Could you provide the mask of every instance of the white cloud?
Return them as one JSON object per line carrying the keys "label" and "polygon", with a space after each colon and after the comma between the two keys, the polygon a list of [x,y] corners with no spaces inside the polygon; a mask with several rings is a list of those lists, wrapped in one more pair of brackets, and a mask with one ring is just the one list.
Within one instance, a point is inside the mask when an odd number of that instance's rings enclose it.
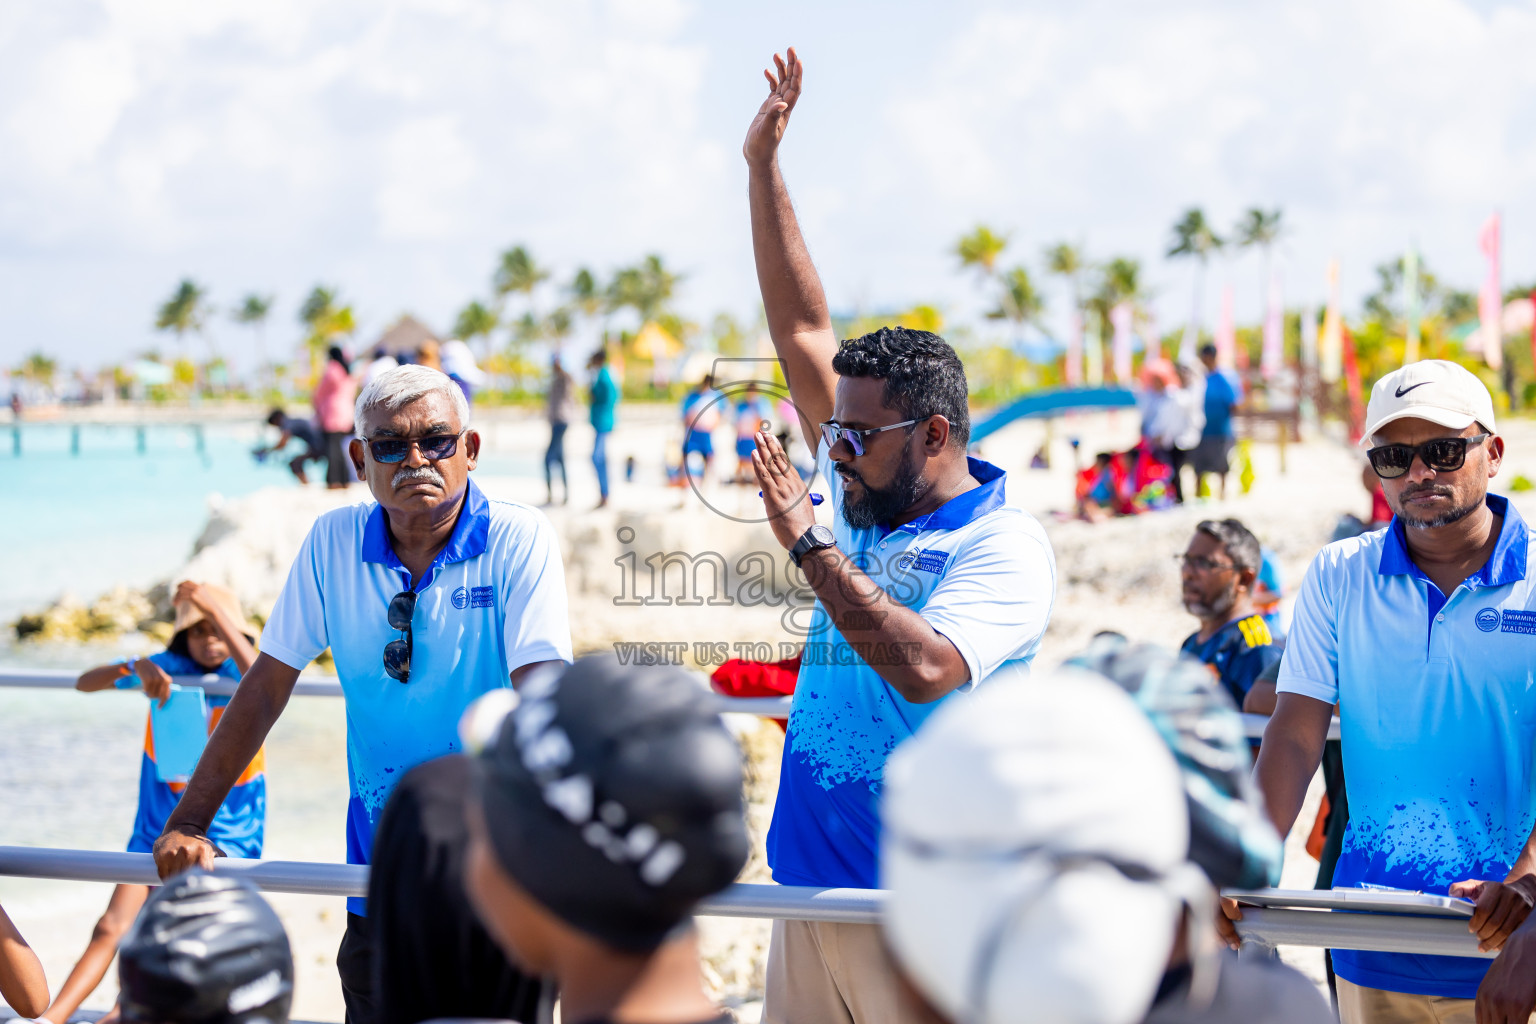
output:
{"label": "white cloud", "polygon": [[[1285,249],[1291,297],[1321,295],[1325,259],[1344,256],[1346,289],[1365,290],[1372,266],[1417,237],[1431,267],[1463,287],[1477,281],[1476,227],[1495,205],[1506,211],[1508,278],[1536,273],[1536,201],[1525,187],[1535,171],[1536,2],[1474,8],[1456,0],[1300,0],[1281,6],[1112,2],[866,6],[879,22],[793,0],[772,17],[676,0],[351,0],[210,4],[186,0],[61,0],[0,11],[0,365],[38,344],[89,362],[148,345],[150,309],[183,273],[200,277],[225,304],[250,287],[281,294],[284,318],[316,279],[339,284],[370,328],[408,307],[444,324],[459,304],[484,291],[496,250],[523,241],[566,274],[581,261],[601,270],[656,250],[689,275],[683,302],[697,320],[722,307],[749,314],[756,303],[738,142],[762,87],[755,77],[762,32],[795,30],[812,72],[786,151],[786,170],[836,307],[937,300],[963,312],[979,300],[947,250],[977,220],[1014,231],[1016,254],[1037,266],[1040,247],[1062,238],[1085,240],[1094,253],[1142,257],[1170,326],[1186,313],[1188,270],[1160,259],[1171,222],[1186,205],[1201,204],[1222,225],[1250,204],[1282,205],[1293,228]],[[1257,268],[1215,269],[1211,308],[1225,278],[1236,282],[1241,316],[1257,305]]]}

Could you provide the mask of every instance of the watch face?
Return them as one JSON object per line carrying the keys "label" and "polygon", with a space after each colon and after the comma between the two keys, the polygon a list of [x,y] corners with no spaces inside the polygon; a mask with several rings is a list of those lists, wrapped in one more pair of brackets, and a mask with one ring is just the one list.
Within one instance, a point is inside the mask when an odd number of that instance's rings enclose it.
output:
{"label": "watch face", "polygon": [[818,524],[812,526],[809,531],[812,538],[817,544],[835,544],[836,542],[834,533],[827,527]]}

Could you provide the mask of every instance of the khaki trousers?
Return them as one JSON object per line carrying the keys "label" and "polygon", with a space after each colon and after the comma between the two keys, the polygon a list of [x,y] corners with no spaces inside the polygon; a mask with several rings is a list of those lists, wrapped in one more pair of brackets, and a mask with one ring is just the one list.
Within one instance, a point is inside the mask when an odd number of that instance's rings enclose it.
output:
{"label": "khaki trousers", "polygon": [[1358,986],[1339,976],[1336,980],[1338,1003],[1342,1024],[1475,1024],[1474,1000],[1401,993]]}
{"label": "khaki trousers", "polygon": [[774,921],[767,967],[763,1024],[920,1024],[931,1019],[903,996],[896,969],[882,943],[878,925],[778,920]]}

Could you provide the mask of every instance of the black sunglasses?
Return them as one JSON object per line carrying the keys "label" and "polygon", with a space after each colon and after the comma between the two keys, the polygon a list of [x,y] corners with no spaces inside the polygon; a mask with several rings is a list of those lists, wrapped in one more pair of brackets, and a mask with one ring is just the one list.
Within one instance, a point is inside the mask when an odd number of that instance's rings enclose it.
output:
{"label": "black sunglasses", "polygon": [[1487,440],[1492,434],[1482,433],[1475,436],[1435,439],[1416,446],[1399,444],[1374,447],[1366,452],[1373,469],[1380,478],[1393,479],[1403,476],[1409,471],[1416,455],[1431,470],[1437,472],[1453,472],[1462,468],[1469,448]]}
{"label": "black sunglasses", "polygon": [[463,431],[457,434],[447,434],[433,435],[421,438],[395,438],[365,439],[375,462],[386,464],[400,463],[406,459],[412,446],[419,448],[423,458],[429,461],[437,461],[453,457],[456,453],[458,442],[463,435]]}
{"label": "black sunglasses", "polygon": [[920,422],[923,418],[914,418],[886,426],[861,430],[845,427],[834,421],[823,422],[820,426],[823,440],[829,449],[841,441],[847,441],[855,456],[865,455],[864,438],[882,432],[905,427],[909,428]]}
{"label": "black sunglasses", "polygon": [[417,595],[414,591],[403,591],[394,596],[389,603],[387,615],[390,627],[404,632],[406,637],[388,642],[383,651],[384,669],[389,676],[403,684],[409,681],[413,648],[412,622]]}

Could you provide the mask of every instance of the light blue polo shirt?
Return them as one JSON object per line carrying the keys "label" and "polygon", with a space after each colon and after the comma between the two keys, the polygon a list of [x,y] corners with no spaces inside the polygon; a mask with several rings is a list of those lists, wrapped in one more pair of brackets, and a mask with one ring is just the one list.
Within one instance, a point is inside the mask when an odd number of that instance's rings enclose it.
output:
{"label": "light blue polo shirt", "polygon": [[[1487,506],[1504,520],[1489,562],[1447,596],[1409,558],[1401,524],[1329,545],[1312,562],[1298,598],[1277,689],[1340,705],[1341,735],[1350,817],[1334,879],[1335,886],[1382,885],[1441,894],[1456,880],[1505,878],[1536,822],[1536,597],[1528,577],[1531,537],[1524,520],[1505,498],[1489,494]],[[1483,959],[1335,950],[1335,972],[1358,985],[1393,991],[1471,999],[1491,962]]]}
{"label": "light blue polo shirt", "polygon": [[[854,531],[842,517],[843,487],[822,444],[818,452],[818,469],[829,486],[833,530],[841,549],[896,601],[917,611],[957,648],[970,670],[970,683],[1025,676],[1039,647],[1055,597],[1055,564],[1049,541],[1037,520],[1006,500],[1006,475],[994,465],[970,458],[970,472],[980,485],[924,516],[892,531],[881,526]],[[781,884],[878,888],[879,802],[885,763],[890,753],[955,693],[928,704],[909,703],[852,649],[819,602],[803,615],[809,627],[785,742],[779,789],[766,849],[774,879]],[[872,652],[872,660],[890,662],[910,655],[897,647]]]}
{"label": "light blue polo shirt", "polygon": [[[466,707],[484,692],[510,686],[509,673],[528,663],[573,659],[563,567],[554,530],[542,513],[522,504],[487,500],[471,479],[451,539],[416,585],[410,682],[399,683],[383,671],[384,645],[404,635],[388,626],[387,608],[395,594],[411,588],[410,575],[393,552],[382,507],[370,502],[335,510],[319,517],[302,546],[262,635],[261,652],[300,670],[330,647],[346,703],[350,797],[347,821],[347,863],[368,864],[375,824],[393,787],[408,768],[458,749],[457,723]],[[350,912],[365,913],[363,899],[348,900]]]}

